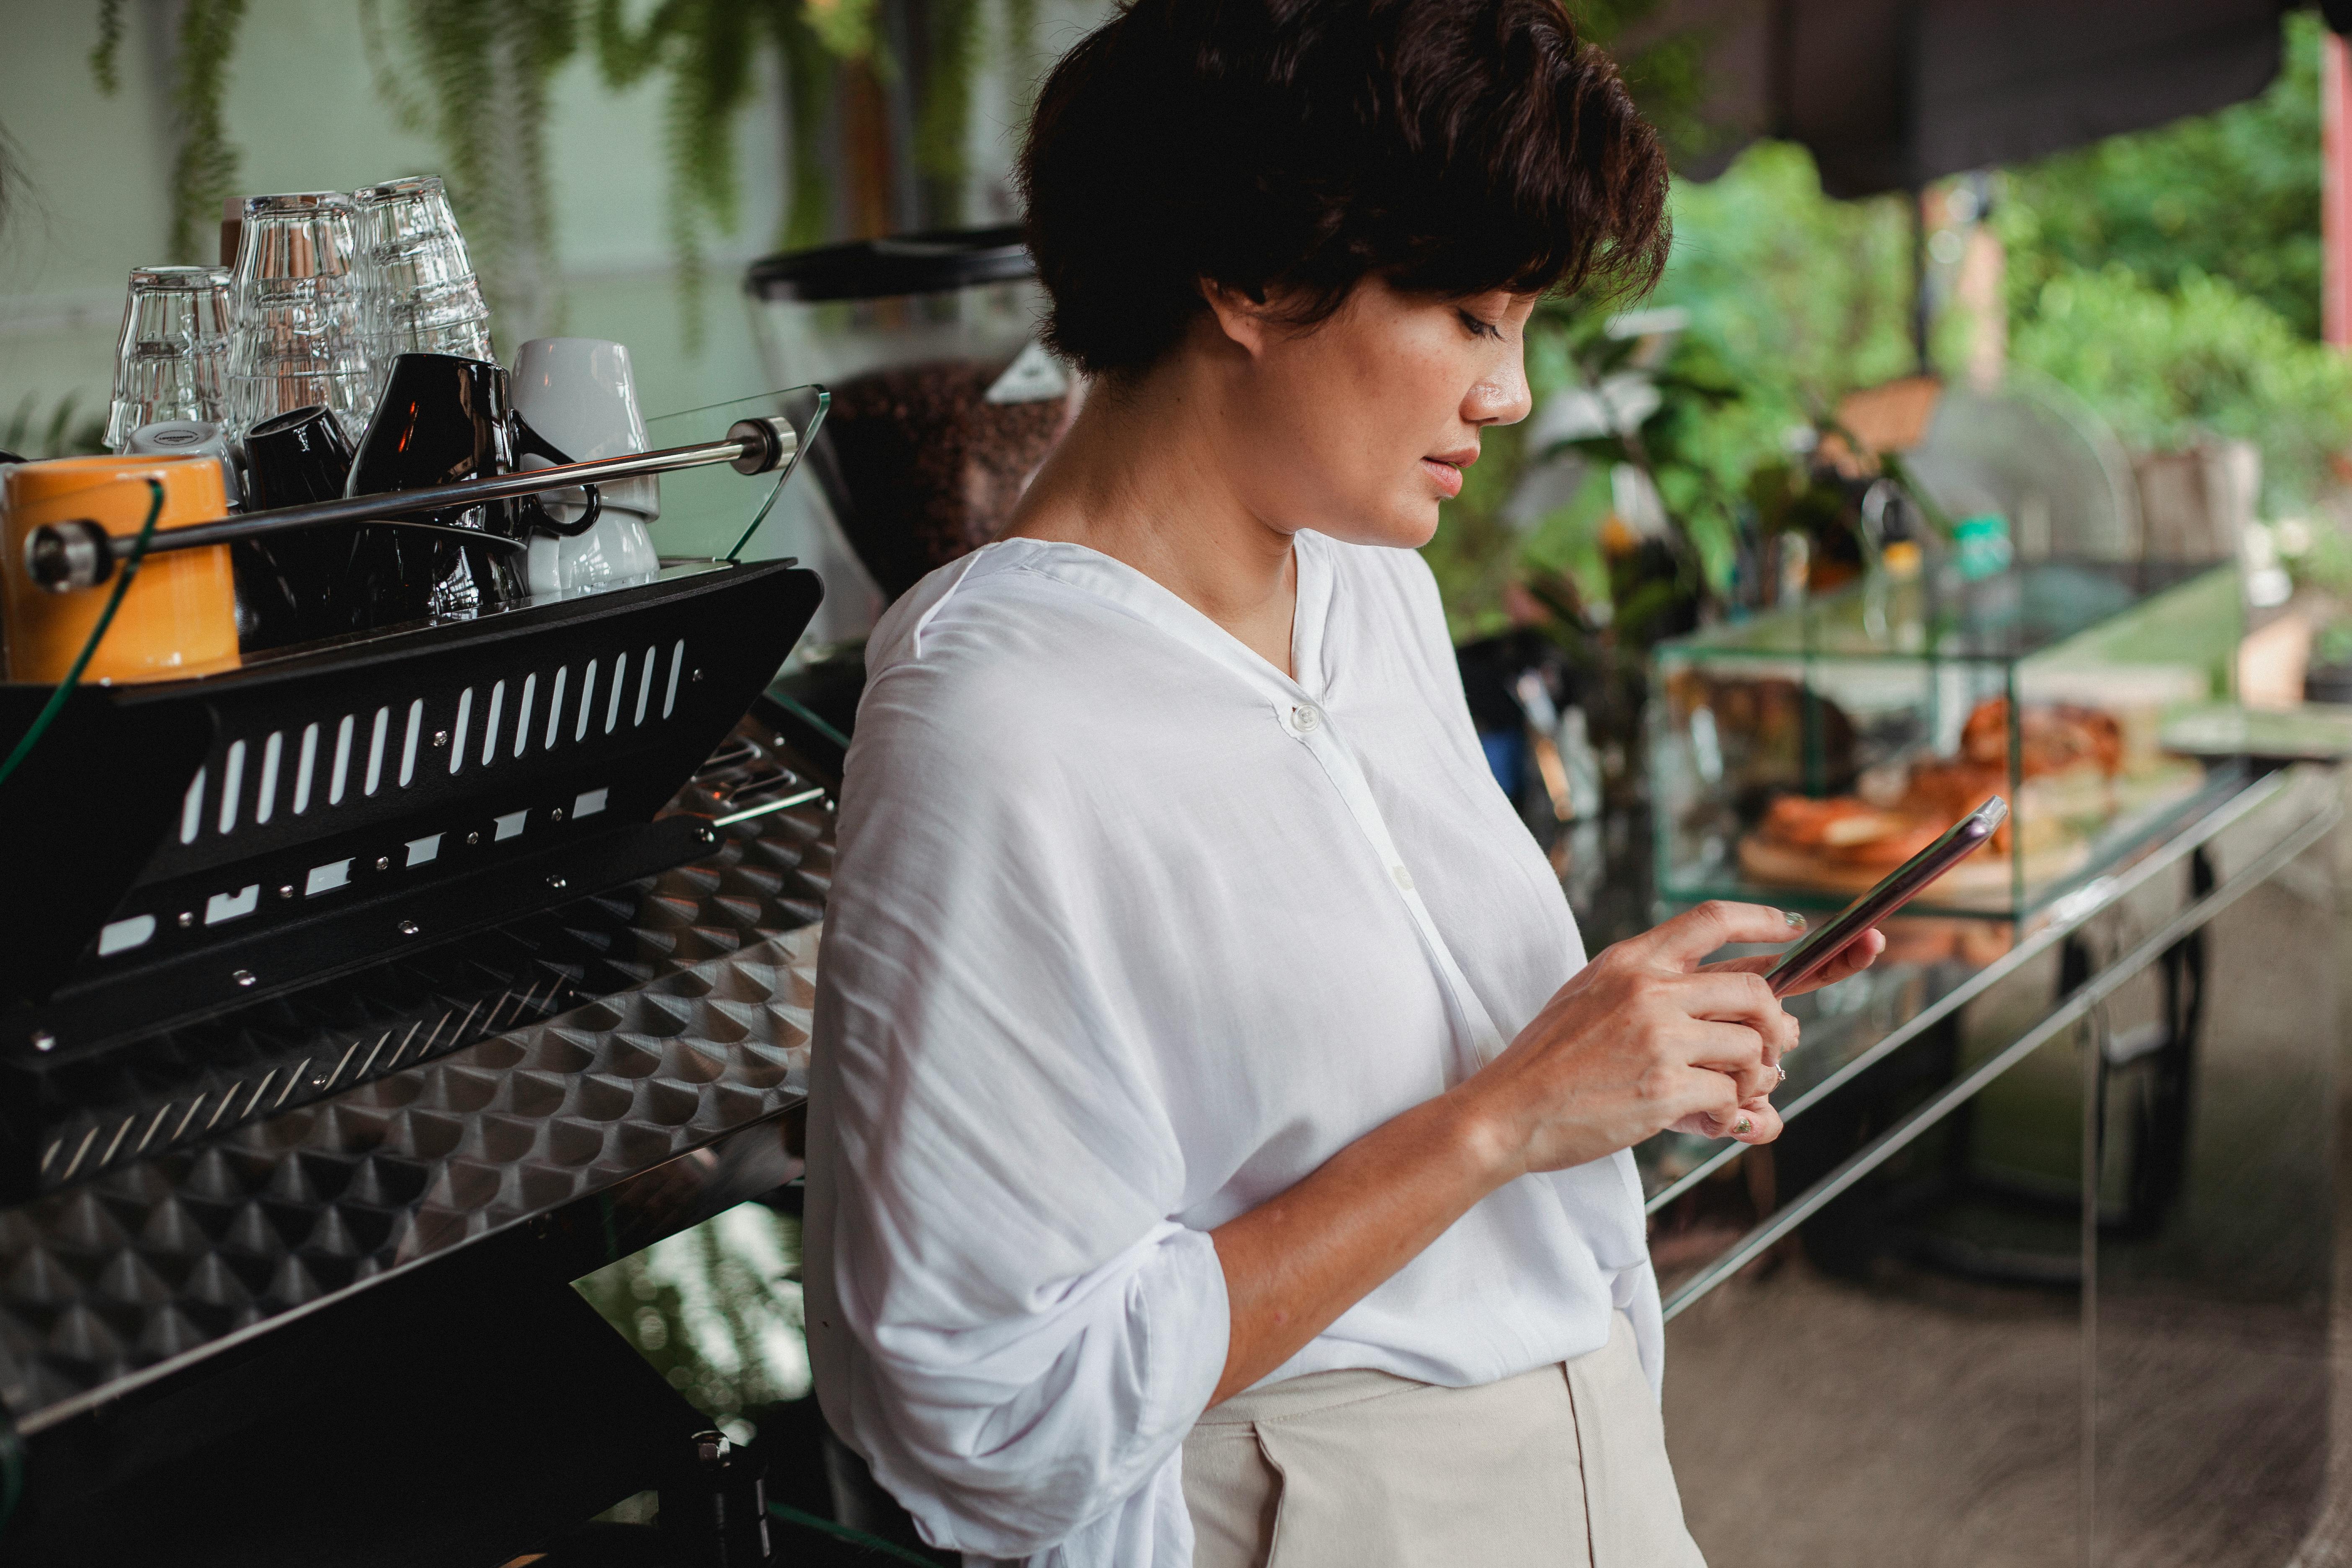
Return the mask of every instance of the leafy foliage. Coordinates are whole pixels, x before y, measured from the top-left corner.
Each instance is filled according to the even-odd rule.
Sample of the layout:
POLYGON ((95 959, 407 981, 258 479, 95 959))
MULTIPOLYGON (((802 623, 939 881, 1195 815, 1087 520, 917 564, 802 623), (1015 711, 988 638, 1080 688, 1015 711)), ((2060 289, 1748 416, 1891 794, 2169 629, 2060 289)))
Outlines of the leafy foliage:
POLYGON ((2263 453, 2266 498, 2273 510, 2303 507, 2330 485, 2330 457, 2352 445, 2352 361, 2317 342, 2321 272, 2318 64, 2323 25, 2315 15, 2293 13, 2284 20, 2285 68, 2263 97, 2218 112, 2063 153, 2012 174, 1993 221, 2009 251, 2012 357, 2066 384, 2112 422, 2128 447, 2177 449, 2205 433, 2252 440, 2263 453))
POLYGON ((2096 272, 2065 266, 2053 269, 2012 331, 2012 357, 2060 379, 2100 410, 2129 447, 2157 450, 2184 447, 2203 432, 2254 441, 2263 451, 2266 484, 2274 504, 2308 504, 2327 482, 2327 458, 2352 440, 2352 358, 2298 335, 2281 314, 2222 279, 2189 270, 2167 289, 2115 261, 2096 272))
POLYGON ((0 450, 34 459, 104 454, 106 418, 103 411, 78 417, 79 395, 68 394, 42 415, 34 395, 28 395, 0 427, 0 450))
POLYGON ((2318 338, 2321 289, 2319 58, 2324 26, 2316 13, 2297 11, 2284 24, 2284 67, 2261 97, 2220 111, 2061 153, 2013 173, 1995 221, 2011 254, 2013 292, 2028 306, 2044 285, 2065 271, 2100 271, 2117 265, 2159 289, 2173 290, 2194 274, 2226 282, 2239 294, 2265 305, 2303 338, 2318 338))
MULTIPOLYGON (((223 111, 228 79, 228 67, 245 16, 247 0, 185 0, 179 9, 179 26, 172 60, 171 94, 176 147, 172 182, 168 249, 173 262, 196 265, 217 255, 216 219, 225 200, 236 193, 240 154, 226 137, 223 111)), ((125 34, 124 13, 128 0, 100 0, 98 41, 90 56, 91 71, 101 89, 110 95, 118 90, 120 49, 125 34)))
POLYGON ((488 295, 499 313, 538 323, 548 307, 542 293, 554 270, 552 211, 545 132, 551 82, 580 45, 573 0, 359 0, 362 32, 379 92, 406 126, 432 135, 445 155, 444 177, 488 295), (388 3, 397 10, 397 38, 388 33, 382 12, 388 3), (404 73, 396 55, 404 49, 408 58, 404 73))

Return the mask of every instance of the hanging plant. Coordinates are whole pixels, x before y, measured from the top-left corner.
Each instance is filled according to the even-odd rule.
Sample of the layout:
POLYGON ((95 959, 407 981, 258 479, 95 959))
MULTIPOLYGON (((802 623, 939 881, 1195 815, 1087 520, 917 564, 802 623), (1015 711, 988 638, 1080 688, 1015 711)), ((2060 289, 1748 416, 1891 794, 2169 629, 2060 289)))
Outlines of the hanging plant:
POLYGON ((793 184, 777 242, 786 247, 816 243, 828 232, 833 191, 824 154, 825 123, 834 107, 835 66, 842 61, 879 60, 874 0, 665 0, 638 28, 629 26, 623 0, 596 0, 596 53, 607 84, 624 89, 656 73, 667 79, 663 114, 675 265, 686 305, 688 341, 700 342, 708 239, 734 230, 740 220, 740 184, 733 135, 738 118, 760 88, 753 64, 762 45, 776 50, 786 83, 793 184))
POLYGON ((926 15, 925 92, 914 129, 913 150, 916 170, 928 183, 931 219, 943 226, 958 226, 963 219, 962 205, 973 81, 980 61, 981 0, 929 0, 926 15))
MULTIPOLYGON (((184 0, 172 56, 170 90, 176 149, 172 180, 168 253, 173 264, 210 262, 217 254, 217 221, 224 201, 236 193, 240 154, 226 135, 223 113, 230 60, 246 11, 246 0, 184 0)), ((100 89, 111 97, 119 89, 118 63, 125 28, 126 0, 100 0, 98 41, 89 59, 100 89)))
POLYGON ((579 47, 576 0, 359 0, 361 33, 378 91, 404 126, 432 135, 445 156, 443 174, 486 293, 509 335, 530 335, 551 325, 560 310, 546 138, 550 81, 579 47), (383 14, 388 4, 397 13, 390 27, 383 14), (425 84, 422 94, 409 85, 411 78, 425 84))

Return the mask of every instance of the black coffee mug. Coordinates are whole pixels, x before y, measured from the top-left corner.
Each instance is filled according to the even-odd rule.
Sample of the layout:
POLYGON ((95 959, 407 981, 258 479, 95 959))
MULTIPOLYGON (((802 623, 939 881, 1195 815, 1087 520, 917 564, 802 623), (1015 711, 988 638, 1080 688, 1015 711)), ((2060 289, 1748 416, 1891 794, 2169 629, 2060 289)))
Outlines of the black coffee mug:
MULTIPOLYGON (((354 531, 350 525, 328 525, 236 542, 231 547, 238 602, 241 648, 250 653, 312 640, 347 629, 335 600, 351 555, 354 531)), ((315 405, 277 416, 254 426, 245 439, 245 485, 247 510, 269 510, 337 499, 344 495, 355 448, 332 411, 315 405)))
MULTIPOLYGON (((347 494, 357 498, 512 473, 524 453, 534 453, 562 466, 574 460, 533 430, 512 408, 507 371, 494 363, 433 353, 406 353, 394 359, 388 383, 360 443, 347 483, 347 494)), ((476 531, 486 539, 480 545, 421 530, 359 524, 340 584, 338 610, 352 629, 370 629, 418 619, 460 616, 510 605, 528 596, 522 571, 527 537, 535 531, 571 535, 593 524, 598 509, 593 487, 586 516, 570 523, 558 519, 534 496, 417 515, 420 521, 476 531)))

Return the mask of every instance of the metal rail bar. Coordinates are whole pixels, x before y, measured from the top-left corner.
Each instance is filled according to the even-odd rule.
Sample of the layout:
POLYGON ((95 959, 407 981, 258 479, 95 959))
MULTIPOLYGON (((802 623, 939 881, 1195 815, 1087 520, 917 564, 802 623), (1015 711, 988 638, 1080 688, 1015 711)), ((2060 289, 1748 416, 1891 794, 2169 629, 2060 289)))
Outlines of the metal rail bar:
MULTIPOLYGON (((2287 774, 2274 772, 2254 781, 2127 869, 2095 880, 2052 903, 2049 923, 1889 1033, 1887 1037, 1776 1110, 1789 1121, 2053 948, 2091 919, 2111 907, 2279 795, 2286 787, 2287 774)), ((1654 1215, 1745 1153, 1746 1145, 1728 1143, 1645 1201, 1645 1213, 1654 1215)))
POLYGON ((2163 952, 2279 871, 2333 828, 2341 816, 2341 805, 2331 802, 2242 872, 2188 908, 2086 982, 2031 1030, 1958 1079, 1756 1228, 1665 1300, 1663 1316, 1669 1321, 1734 1275, 1827 1205, 2048 1041, 2076 1023, 2163 952))
MULTIPOLYGON (((216 546, 277 531, 332 524, 379 522, 460 510, 479 503, 725 463, 748 475, 770 472, 793 461, 799 453, 800 435, 787 420, 772 417, 738 420, 723 440, 527 470, 419 489, 373 494, 251 512, 154 532, 145 554, 216 546)), ((29 530, 23 547, 28 578, 57 592, 94 585, 110 575, 114 563, 130 555, 136 535, 110 533, 93 521, 69 521, 29 530)), ((487 537, 479 530, 454 530, 480 543, 487 537)))

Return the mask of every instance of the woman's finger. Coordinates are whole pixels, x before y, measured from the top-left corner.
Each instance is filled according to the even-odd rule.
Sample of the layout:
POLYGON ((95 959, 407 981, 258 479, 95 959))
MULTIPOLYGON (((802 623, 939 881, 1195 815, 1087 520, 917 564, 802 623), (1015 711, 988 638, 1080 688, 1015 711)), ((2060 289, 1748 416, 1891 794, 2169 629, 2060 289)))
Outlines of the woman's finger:
POLYGON ((1782 1119, 1768 1100, 1761 1097, 1747 1100, 1727 1112, 1703 1111, 1696 1113, 1675 1129, 1711 1138, 1728 1138, 1749 1145, 1774 1142, 1783 1130, 1782 1119))
POLYGON ((1710 953, 1730 943, 1776 943, 1788 942, 1804 931, 1804 918, 1766 906, 1712 900, 1665 921, 1627 942, 1645 956, 1669 967, 1689 971, 1710 953))
POLYGON ((1784 1077, 1777 1063, 1779 1052, 1769 1049, 1763 1037, 1747 1026, 1714 1020, 1695 1020, 1686 1037, 1685 1053, 1689 1065, 1723 1074, 1733 1080, 1739 1099, 1744 1100, 1769 1093, 1784 1077))
POLYGON ((1776 1062, 1781 1053, 1795 1047, 1799 1028, 1758 974, 1745 971, 1708 970, 1667 983, 1674 1004, 1693 1017, 1741 1024, 1756 1031, 1764 1043, 1767 1062, 1776 1062))
POLYGON ((1844 948, 1818 973, 1788 994, 1802 994, 1844 980, 1867 969, 1886 948, 1886 940, 1883 932, 1874 929, 1866 932, 1844 948))

